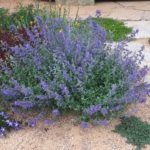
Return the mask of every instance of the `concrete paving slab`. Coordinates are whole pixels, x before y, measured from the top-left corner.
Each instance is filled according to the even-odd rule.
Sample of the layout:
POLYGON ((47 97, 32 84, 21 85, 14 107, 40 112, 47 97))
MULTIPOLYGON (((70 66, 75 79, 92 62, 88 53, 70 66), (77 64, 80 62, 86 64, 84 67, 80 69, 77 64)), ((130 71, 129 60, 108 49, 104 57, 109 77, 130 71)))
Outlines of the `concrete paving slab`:
POLYGON ((117 9, 113 9, 112 11, 108 16, 108 17, 113 18, 120 20, 142 20, 143 16, 143 11, 135 10, 131 8, 115 8, 117 9))
POLYGON ((133 27, 133 29, 138 29, 139 31, 139 32, 136 36, 136 38, 150 38, 150 21, 126 21, 125 24, 130 27, 133 27))
POLYGON ((146 11, 143 13, 142 20, 149 21, 150 19, 150 11, 146 11))
POLYGON ((116 2, 123 7, 130 8, 137 10, 146 11, 150 11, 150 2, 148 1, 118 1, 120 2, 116 2))

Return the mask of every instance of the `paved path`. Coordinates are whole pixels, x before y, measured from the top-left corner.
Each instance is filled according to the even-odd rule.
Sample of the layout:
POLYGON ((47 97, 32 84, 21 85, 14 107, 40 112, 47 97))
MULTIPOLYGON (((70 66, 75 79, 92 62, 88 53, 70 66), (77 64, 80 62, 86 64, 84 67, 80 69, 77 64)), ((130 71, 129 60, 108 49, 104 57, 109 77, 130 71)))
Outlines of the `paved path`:
MULTIPOLYGON (((92 6, 81 6, 79 11, 79 15, 83 17, 87 17, 90 13, 90 15, 94 15, 95 14, 95 10, 100 9, 102 12, 103 16, 108 17, 109 17, 121 20, 128 21, 144 21, 142 20, 146 21, 150 21, 150 1, 141 1, 143 2, 138 1, 133 2, 129 1, 131 2, 105 2, 97 3, 96 5, 92 6)), ((75 10, 74 6, 72 7, 73 11, 72 12, 72 16, 74 16, 75 10)))
POLYGON ((133 27, 134 30, 138 29, 139 31, 137 35, 136 34, 136 38, 150 38, 150 21, 126 21, 125 24, 130 27, 133 27))

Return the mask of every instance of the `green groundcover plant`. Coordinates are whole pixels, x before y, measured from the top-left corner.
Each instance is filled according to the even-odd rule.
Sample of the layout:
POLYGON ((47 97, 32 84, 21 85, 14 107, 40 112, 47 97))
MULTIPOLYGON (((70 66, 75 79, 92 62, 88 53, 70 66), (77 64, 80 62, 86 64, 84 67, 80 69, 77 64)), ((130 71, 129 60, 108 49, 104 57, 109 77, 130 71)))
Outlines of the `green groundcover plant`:
MULTIPOLYGON (((84 127, 88 126, 86 122, 91 121, 97 124, 107 124, 108 120, 112 114, 121 113, 130 103, 142 103, 146 101, 147 93, 148 95, 150 85, 142 81, 143 80, 148 70, 147 66, 141 67, 140 66, 144 58, 143 53, 142 54, 143 48, 136 53, 126 49, 127 41, 122 41, 115 45, 117 46, 112 45, 107 42, 107 32, 103 27, 99 25, 90 17, 86 19, 87 23, 85 26, 74 27, 74 21, 71 20, 67 21, 60 17, 51 17, 44 19, 40 16, 35 16, 36 25, 24 28, 28 38, 26 39, 23 35, 19 34, 16 26, 14 25, 10 26, 10 32, 20 41, 19 45, 9 47, 9 52, 11 56, 8 62, 2 63, 0 71, 0 95, 2 99, 1 105, 8 103, 14 111, 21 108, 24 110, 37 109, 42 111, 45 110, 51 110, 53 115, 57 116, 65 112, 74 112, 78 114, 83 121, 82 126, 84 127)), ((39 117, 29 121, 29 125, 34 127, 39 117)), ((7 48, 7 43, 5 43, 3 48, 7 48)), ((95 14, 100 17, 99 11, 95 14)))
POLYGON ((139 150, 143 148, 146 144, 150 144, 150 125, 146 122, 142 122, 139 118, 132 116, 130 117, 125 117, 121 119, 121 124, 117 125, 114 131, 122 135, 122 136, 127 138, 127 142, 137 146, 137 148, 135 149, 139 150))

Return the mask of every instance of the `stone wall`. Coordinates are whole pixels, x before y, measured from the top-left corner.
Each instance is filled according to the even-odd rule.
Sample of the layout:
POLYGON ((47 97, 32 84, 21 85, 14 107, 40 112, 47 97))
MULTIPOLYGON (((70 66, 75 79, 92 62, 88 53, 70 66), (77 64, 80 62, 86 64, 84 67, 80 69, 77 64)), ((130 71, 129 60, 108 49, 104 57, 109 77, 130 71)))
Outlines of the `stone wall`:
POLYGON ((65 5, 93 5, 95 2, 95 0, 56 0, 56 4, 57 3, 65 5))

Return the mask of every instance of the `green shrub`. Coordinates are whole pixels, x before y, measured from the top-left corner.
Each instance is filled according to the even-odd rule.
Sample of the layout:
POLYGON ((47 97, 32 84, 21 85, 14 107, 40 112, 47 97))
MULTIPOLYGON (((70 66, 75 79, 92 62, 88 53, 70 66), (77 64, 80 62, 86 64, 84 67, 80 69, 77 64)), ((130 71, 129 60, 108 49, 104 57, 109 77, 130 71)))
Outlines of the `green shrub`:
MULTIPOLYGON (((141 69, 139 65, 143 59, 142 49, 138 52, 136 54, 129 50, 125 49, 126 43, 122 42, 120 43, 114 48, 106 44, 106 32, 104 28, 96 24, 93 20, 89 18, 87 26, 82 26, 79 28, 75 28, 72 26, 72 22, 64 22, 63 18, 56 17, 45 20, 37 15, 36 20, 37 24, 34 26, 29 28, 25 28, 30 40, 22 39, 22 45, 20 46, 11 47, 11 52, 12 56, 10 60, 10 66, 2 65, 3 71, 0 81, 3 84, 0 93, 5 101, 10 102, 11 106, 18 108, 27 109, 37 108, 42 109, 49 108, 50 110, 57 109, 63 112, 67 112, 72 111, 78 113, 84 121, 109 119, 109 115, 124 110, 128 104, 135 103, 141 103, 145 102, 149 91, 149 84, 142 82, 148 70, 146 66, 141 69)), ((16 32, 13 34, 20 36, 16 32)), ((14 27, 12 31, 16 31, 14 27)))

